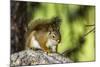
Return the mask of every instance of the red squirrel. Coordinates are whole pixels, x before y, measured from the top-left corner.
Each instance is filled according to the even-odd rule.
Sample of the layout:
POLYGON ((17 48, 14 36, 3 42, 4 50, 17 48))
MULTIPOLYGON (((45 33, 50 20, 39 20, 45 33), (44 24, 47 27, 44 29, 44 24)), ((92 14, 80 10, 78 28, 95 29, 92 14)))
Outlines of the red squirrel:
POLYGON ((34 21, 32 25, 30 26, 28 34, 26 40, 26 44, 25 48, 28 49, 34 49, 32 50, 38 49, 43 50, 45 52, 57 52, 57 45, 60 43, 61 39, 61 35, 59 29, 60 31, 60 19, 58 17, 48 20, 39 19, 34 21))

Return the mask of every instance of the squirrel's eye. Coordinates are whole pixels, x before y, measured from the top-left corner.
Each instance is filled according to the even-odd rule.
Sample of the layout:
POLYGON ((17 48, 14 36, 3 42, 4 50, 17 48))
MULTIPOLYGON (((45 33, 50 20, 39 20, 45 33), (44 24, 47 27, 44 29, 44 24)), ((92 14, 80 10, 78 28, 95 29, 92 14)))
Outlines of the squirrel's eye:
POLYGON ((53 35, 53 38, 55 38, 55 35, 53 35))

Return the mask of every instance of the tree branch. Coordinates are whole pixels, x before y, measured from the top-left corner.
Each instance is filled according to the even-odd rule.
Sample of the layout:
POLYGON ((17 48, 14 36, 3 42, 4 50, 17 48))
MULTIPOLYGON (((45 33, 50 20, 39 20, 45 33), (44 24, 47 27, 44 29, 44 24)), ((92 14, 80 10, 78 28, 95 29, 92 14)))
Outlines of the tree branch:
POLYGON ((67 63, 74 62, 68 58, 65 57, 57 53, 48 53, 48 54, 44 52, 39 50, 35 51, 31 50, 25 50, 17 53, 12 54, 11 57, 11 66, 17 66, 30 65, 44 64, 53 64, 57 63, 55 64, 60 63, 67 63))

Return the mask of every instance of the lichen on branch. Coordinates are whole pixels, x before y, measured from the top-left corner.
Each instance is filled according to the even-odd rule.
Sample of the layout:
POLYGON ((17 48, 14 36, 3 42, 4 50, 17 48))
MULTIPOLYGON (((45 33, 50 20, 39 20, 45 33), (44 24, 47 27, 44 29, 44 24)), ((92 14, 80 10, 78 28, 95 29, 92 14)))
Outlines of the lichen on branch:
POLYGON ((25 51, 18 52, 11 55, 11 66, 24 66, 22 65, 26 66, 33 65, 46 64, 58 64, 61 63, 59 64, 63 63, 67 63, 74 62, 68 58, 65 57, 60 54, 56 53, 46 53, 40 50, 35 51, 31 50, 23 50, 25 51))

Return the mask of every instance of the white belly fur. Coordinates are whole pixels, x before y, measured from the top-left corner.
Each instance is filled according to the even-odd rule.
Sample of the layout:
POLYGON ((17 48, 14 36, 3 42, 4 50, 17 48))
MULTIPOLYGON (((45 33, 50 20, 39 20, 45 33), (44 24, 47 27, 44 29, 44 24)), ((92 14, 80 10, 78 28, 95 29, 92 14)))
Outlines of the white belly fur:
POLYGON ((36 48, 41 49, 39 42, 36 40, 34 36, 33 36, 31 40, 31 44, 33 48, 36 48))

